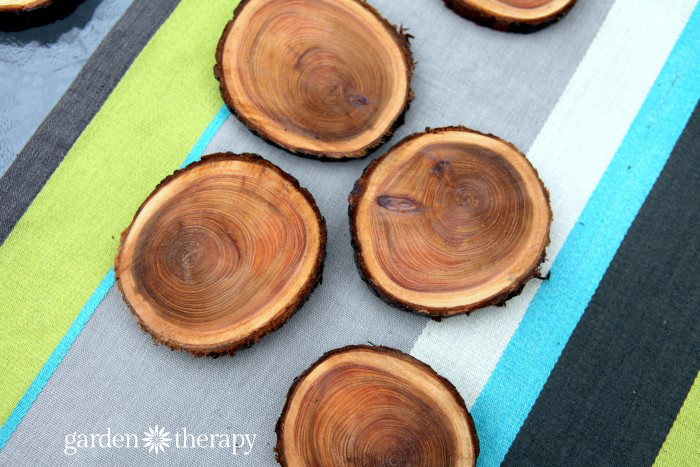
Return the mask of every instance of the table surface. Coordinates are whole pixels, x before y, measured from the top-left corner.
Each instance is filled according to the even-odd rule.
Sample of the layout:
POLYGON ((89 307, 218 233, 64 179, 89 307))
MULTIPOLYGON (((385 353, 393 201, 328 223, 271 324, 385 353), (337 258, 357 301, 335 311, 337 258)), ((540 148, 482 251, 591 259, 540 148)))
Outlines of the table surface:
POLYGON ((19 33, 0 33, 0 373, 0 465, 204 464, 274 465, 275 424, 292 380, 325 352, 344 345, 370 343, 393 346, 426 362, 456 386, 474 418, 481 442, 481 465, 699 465, 700 370, 700 236, 696 235, 700 206, 700 112, 695 110, 700 94, 700 13, 697 0, 582 0, 563 21, 539 33, 524 35, 495 32, 460 18, 436 0, 372 0, 372 4, 393 23, 408 27, 417 65, 412 85, 416 98, 395 136, 368 159, 335 164, 295 157, 255 137, 224 107, 212 71, 215 44, 237 1, 226 0, 178 0, 87 0, 72 16, 56 24, 19 33), (205 154, 222 151, 258 153, 296 177, 313 195, 328 225, 328 250, 322 284, 285 326, 232 358, 198 359, 156 345, 137 325, 118 292, 111 269, 120 235, 143 200, 165 176, 205 154), (347 196, 369 162, 404 137, 422 129, 459 124, 502 137, 524 150, 550 191, 554 218, 544 273, 551 272, 549 281, 533 280, 508 305, 437 322, 390 307, 372 293, 356 272, 348 227, 347 196), (175 434, 256 434, 256 441, 248 456, 221 448, 168 449, 157 455, 142 448, 87 447, 69 451, 79 434, 138 434, 157 425, 175 434))
POLYGON ((88 0, 67 18, 54 24, 19 32, 0 32, 0 120, 0 177, 4 173, 47 115, 66 91, 96 47, 132 2, 132 0, 88 0))

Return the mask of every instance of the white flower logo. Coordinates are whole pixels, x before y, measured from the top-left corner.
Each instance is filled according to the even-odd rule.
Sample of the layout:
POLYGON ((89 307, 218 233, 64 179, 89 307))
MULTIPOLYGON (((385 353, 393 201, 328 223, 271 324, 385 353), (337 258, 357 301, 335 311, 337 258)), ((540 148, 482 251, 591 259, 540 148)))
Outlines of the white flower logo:
POLYGON ((149 427, 149 432, 144 432, 145 437, 143 438, 144 446, 149 448, 149 452, 154 451, 157 455, 159 451, 164 452, 165 448, 170 447, 171 438, 169 436, 170 433, 165 431, 165 427, 159 428, 157 424, 155 428, 149 427))

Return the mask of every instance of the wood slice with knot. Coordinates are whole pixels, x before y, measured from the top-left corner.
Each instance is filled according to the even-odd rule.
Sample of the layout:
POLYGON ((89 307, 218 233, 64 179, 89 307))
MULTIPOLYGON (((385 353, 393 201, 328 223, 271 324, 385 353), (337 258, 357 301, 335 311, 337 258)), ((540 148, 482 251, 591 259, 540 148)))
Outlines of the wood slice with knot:
POLYGON ((544 259, 552 218, 548 193, 531 164, 514 146, 500 139, 461 127, 447 127, 409 136, 368 166, 349 198, 351 230, 358 266, 363 277, 378 294, 389 302, 415 312, 439 318, 472 311, 483 306, 501 303, 519 292, 527 281, 537 274, 539 265, 544 259))
POLYGON ((446 5, 458 14, 483 26, 489 27, 500 31, 526 33, 534 32, 544 28, 562 19, 576 4, 577 0, 444 0, 446 5))
POLYGON ((277 461, 286 467, 325 466, 370 466, 457 467, 474 466, 479 452, 479 443, 475 426, 463 400, 453 385, 424 363, 397 350, 385 347, 351 346, 328 352, 293 382, 277 426, 277 461))
POLYGON ((244 124, 261 137, 296 154, 333 160, 363 157, 390 137, 395 127, 400 124, 413 96, 410 87, 413 65, 408 43, 409 36, 386 21, 368 4, 360 0, 245 0, 236 8, 234 18, 226 27, 219 43, 215 71, 225 102, 244 124))
POLYGON ((186 350, 198 356, 229 354, 258 341, 261 336, 278 328, 302 305, 320 280, 326 240, 325 223, 310 193, 299 186, 298 181, 258 155, 217 154, 208 156, 166 178, 146 200, 137 212, 130 226, 123 234, 115 265, 117 282, 122 295, 143 328, 157 341, 177 350, 186 350))
POLYGON ((18 31, 47 24, 67 16, 73 12, 84 0, 0 0, 0 31, 18 31))

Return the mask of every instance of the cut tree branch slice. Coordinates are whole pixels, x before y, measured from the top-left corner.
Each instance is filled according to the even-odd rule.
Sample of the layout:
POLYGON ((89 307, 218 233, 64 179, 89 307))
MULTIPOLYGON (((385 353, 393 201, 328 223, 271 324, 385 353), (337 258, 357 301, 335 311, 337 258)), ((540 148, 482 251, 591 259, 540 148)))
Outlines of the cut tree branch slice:
POLYGON ((47 24, 67 16, 72 13, 83 0, 0 0, 0 31, 17 31, 47 24))
POLYGON ((562 19, 573 7, 577 0, 444 0, 446 5, 460 15, 481 25, 502 31, 526 33, 538 31, 562 19))
POLYGON ((253 344, 263 335, 280 327, 304 302, 320 280, 326 237, 325 224, 311 195, 295 179, 267 161, 255 155, 216 154, 208 156, 165 179, 140 207, 130 226, 123 234, 115 266, 117 281, 124 298, 141 325, 157 341, 177 350, 186 350, 196 355, 232 354, 239 348, 253 344))
POLYGON ((225 102, 244 124, 261 137, 294 153, 325 159, 343 159, 363 157, 390 137, 395 127, 400 124, 412 98, 410 86, 413 64, 408 42, 408 35, 392 26, 368 4, 360 0, 244 0, 236 9, 234 18, 226 27, 219 43, 215 71, 225 102))
POLYGON ((349 198, 351 228, 357 263, 361 273, 370 286, 389 302, 419 313, 435 317, 442 317, 469 312, 484 306, 501 303, 519 292, 527 281, 536 274, 548 244, 551 218, 548 193, 531 164, 514 146, 500 139, 461 127, 447 127, 409 136, 368 166, 349 198))
POLYGON ((350 346, 327 353, 295 381, 289 391, 286 403, 277 425, 277 460, 284 466, 402 466, 451 467, 474 466, 479 452, 479 445, 476 429, 463 400, 453 385, 424 363, 397 350, 385 347, 350 346))

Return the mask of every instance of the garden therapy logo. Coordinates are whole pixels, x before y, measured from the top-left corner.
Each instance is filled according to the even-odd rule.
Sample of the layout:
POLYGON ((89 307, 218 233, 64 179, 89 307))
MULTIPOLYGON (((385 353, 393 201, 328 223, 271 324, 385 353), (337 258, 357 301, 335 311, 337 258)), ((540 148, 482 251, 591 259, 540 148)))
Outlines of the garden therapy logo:
POLYGON ((159 451, 164 452, 164 449, 170 446, 171 438, 167 437, 170 433, 165 431, 165 427, 159 428, 157 424, 154 428, 149 427, 149 432, 144 432, 145 437, 143 438, 144 446, 149 448, 149 452, 154 451, 157 455, 159 451))
POLYGON ((226 449, 234 456, 242 455, 246 456, 250 454, 254 446, 257 434, 203 433, 196 433, 183 427, 171 434, 164 426, 156 425, 143 432, 143 438, 134 433, 122 433, 114 432, 108 427, 105 432, 97 433, 83 433, 73 432, 65 436, 64 454, 68 456, 77 455, 81 450, 107 449, 121 450, 125 449, 130 450, 138 449, 145 450, 152 455, 156 455, 175 450, 216 449, 226 449))

